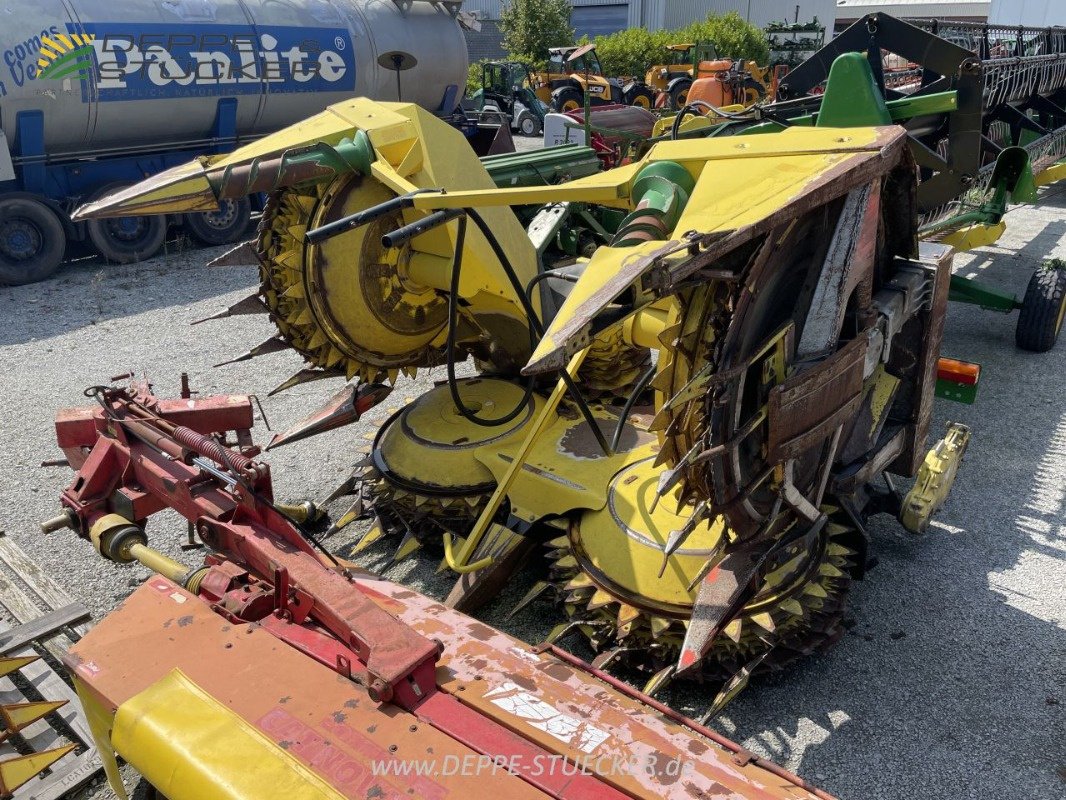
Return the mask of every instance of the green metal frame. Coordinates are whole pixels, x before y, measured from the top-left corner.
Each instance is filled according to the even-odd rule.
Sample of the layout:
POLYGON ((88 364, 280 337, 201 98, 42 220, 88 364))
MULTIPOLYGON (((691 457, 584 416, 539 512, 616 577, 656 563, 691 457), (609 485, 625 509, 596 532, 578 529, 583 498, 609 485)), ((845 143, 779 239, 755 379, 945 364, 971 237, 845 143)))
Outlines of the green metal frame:
POLYGON ((957 275, 952 275, 950 281, 949 300, 978 306, 986 310, 1008 313, 1021 308, 1022 304, 1017 299, 1015 295, 992 288, 977 280, 957 275))

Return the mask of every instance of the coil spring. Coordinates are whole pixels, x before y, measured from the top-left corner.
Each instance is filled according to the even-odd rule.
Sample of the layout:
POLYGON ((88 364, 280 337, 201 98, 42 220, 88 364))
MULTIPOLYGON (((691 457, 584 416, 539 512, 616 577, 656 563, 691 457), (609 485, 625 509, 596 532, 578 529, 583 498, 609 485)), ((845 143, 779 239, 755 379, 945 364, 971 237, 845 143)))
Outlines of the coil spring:
POLYGON ((174 430, 172 435, 175 440, 184 447, 197 452, 201 455, 231 470, 241 473, 252 471, 257 471, 253 459, 223 446, 213 439, 184 426, 179 426, 174 430))

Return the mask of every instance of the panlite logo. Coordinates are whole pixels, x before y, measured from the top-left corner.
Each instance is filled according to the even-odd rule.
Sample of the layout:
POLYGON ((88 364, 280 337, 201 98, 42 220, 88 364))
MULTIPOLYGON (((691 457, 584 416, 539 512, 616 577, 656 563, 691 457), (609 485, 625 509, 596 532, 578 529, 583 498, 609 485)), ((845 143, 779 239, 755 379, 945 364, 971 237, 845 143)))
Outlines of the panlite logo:
POLYGON ((355 63, 348 29, 280 26, 244 26, 220 25, 176 26, 167 24, 93 23, 68 32, 42 37, 37 80, 80 78, 85 99, 108 101, 261 93, 268 84, 270 93, 336 91, 355 86, 355 63))

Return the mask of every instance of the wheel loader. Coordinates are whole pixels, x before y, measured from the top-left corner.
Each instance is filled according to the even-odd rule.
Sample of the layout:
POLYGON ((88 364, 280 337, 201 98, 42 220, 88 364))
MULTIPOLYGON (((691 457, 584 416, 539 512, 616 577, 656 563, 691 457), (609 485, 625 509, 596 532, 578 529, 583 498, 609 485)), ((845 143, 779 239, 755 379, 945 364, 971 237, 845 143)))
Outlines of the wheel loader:
POLYGON ((595 51, 595 45, 590 43, 580 46, 550 48, 547 70, 537 75, 537 97, 556 112, 571 112, 583 108, 587 98, 591 105, 615 104, 633 105, 649 109, 654 105, 654 95, 648 87, 635 78, 625 82, 618 79, 605 77, 595 51))
POLYGON ((670 55, 670 63, 650 66, 646 73, 645 84, 660 96, 665 95, 665 101, 656 100, 656 105, 665 105, 671 109, 678 110, 686 105, 687 94, 701 62, 719 61, 717 52, 713 42, 670 44, 666 48, 670 55))
POLYGON ((520 62, 501 62, 489 61, 482 64, 482 86, 472 98, 482 113, 495 111, 506 116, 512 128, 529 137, 540 135, 543 131, 544 118, 547 107, 536 95, 533 88, 536 83, 532 68, 527 64, 520 62))

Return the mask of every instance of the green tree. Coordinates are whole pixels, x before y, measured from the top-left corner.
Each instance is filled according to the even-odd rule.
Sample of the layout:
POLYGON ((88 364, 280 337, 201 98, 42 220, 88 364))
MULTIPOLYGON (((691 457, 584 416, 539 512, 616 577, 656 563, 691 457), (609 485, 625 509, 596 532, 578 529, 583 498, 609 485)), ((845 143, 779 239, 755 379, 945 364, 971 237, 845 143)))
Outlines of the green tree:
POLYGON ((475 91, 482 88, 483 68, 487 60, 482 60, 470 63, 468 70, 465 93, 467 97, 471 96, 475 91))
MULTIPOLYGON (((644 76, 649 65, 662 63, 666 55, 666 45, 673 41, 671 31, 649 31, 644 28, 631 28, 616 33, 595 38, 596 51, 605 75, 617 77, 644 76)), ((583 37, 583 43, 588 38, 583 37)))
POLYGON ((720 57, 738 60, 751 60, 765 66, 769 59, 769 49, 764 31, 743 19, 736 10, 720 16, 710 15, 706 20, 694 23, 677 32, 678 41, 713 41, 720 57))
POLYGON ((540 65, 548 60, 548 48, 572 45, 574 40, 574 31, 570 24, 571 8, 569 0, 510 0, 501 10, 500 28, 503 33, 503 47, 516 59, 540 65))
MULTIPOLYGON (((706 19, 677 30, 649 31, 643 28, 633 28, 595 38, 596 49, 605 75, 617 77, 643 76, 650 65, 669 63, 667 45, 677 43, 713 42, 720 57, 738 60, 753 60, 763 66, 768 63, 769 53, 764 31, 746 21, 735 11, 721 16, 711 15, 706 19)), ((588 42, 587 37, 582 37, 582 43, 588 42)))

